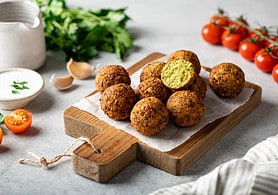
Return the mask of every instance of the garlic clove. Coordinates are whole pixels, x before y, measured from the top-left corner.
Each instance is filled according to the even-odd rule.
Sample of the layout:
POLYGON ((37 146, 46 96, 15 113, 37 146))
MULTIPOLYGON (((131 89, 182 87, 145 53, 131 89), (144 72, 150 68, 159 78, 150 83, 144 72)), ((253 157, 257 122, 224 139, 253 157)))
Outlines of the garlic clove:
POLYGON ((62 77, 56 78, 54 73, 51 77, 50 81, 54 84, 55 88, 56 87, 60 90, 65 90, 71 87, 74 79, 71 75, 65 76, 67 77, 62 77))
POLYGON ((96 68, 96 67, 89 64, 90 63, 83 62, 79 62, 75 61, 72 59, 70 59, 67 63, 67 69, 70 74, 75 78, 80 79, 85 79, 89 77, 93 72, 96 68))

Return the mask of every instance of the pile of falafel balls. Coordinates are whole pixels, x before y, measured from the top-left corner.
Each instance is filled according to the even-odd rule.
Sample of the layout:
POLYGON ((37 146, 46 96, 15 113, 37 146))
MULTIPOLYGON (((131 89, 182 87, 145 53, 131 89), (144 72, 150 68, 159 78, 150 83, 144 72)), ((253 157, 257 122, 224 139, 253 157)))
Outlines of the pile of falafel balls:
MULTIPOLYGON (((201 65, 197 55, 193 52, 189 50, 177 50, 170 54, 166 62, 162 61, 155 61, 148 64, 142 69, 140 76, 140 82, 135 90, 130 86, 131 80, 129 73, 122 65, 109 65, 105 66, 98 71, 95 80, 96 89, 101 94, 100 103, 100 107, 109 118, 116 120, 130 120, 132 126, 143 135, 150 136, 156 135, 166 128, 167 124, 171 122, 175 125, 181 127, 189 127, 197 124, 204 115, 205 106, 204 101, 207 89, 206 82, 200 75, 201 65)), ((245 83, 245 78, 244 73, 240 67, 232 63, 227 62, 216 65, 211 69, 208 83, 210 87, 219 97, 228 98, 233 98, 239 95, 244 87, 245 83)))

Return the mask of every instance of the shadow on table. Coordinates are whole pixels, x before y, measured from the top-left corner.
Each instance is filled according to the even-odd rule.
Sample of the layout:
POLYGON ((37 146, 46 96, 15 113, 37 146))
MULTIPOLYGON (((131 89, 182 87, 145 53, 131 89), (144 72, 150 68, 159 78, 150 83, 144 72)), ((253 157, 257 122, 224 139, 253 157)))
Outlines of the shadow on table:
POLYGON ((7 152, 11 149, 9 147, 2 145, 0 145, 0 154, 3 153, 7 152))

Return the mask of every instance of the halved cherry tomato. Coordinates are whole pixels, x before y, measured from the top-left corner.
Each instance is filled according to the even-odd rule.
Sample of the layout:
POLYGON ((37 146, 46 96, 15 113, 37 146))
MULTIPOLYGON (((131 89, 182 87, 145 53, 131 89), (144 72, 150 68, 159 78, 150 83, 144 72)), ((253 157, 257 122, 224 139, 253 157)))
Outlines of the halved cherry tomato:
POLYGON ((255 56, 254 60, 256 65, 260 70, 264 72, 271 73, 273 69, 273 68, 277 63, 278 65, 278 48, 274 47, 269 47, 271 48, 267 48, 259 50, 255 56))
POLYGON ((204 40, 209 43, 212 44, 221 44, 221 38, 224 31, 225 30, 221 27, 215 24, 211 23, 204 25, 202 29, 201 34, 204 40))
POLYGON ((23 109, 16 109, 9 114, 5 116, 4 123, 8 129, 14 133, 19 134, 17 133, 22 133, 28 130, 30 127, 32 123, 32 113, 27 110, 23 109))
POLYGON ((239 53, 240 53, 242 57, 249 61, 254 61, 254 58, 257 52, 261 49, 255 39, 251 38, 248 38, 246 39, 240 43, 239 49, 239 53))
POLYGON ((0 145, 2 143, 3 131, 1 127, 0 130, 0 145))

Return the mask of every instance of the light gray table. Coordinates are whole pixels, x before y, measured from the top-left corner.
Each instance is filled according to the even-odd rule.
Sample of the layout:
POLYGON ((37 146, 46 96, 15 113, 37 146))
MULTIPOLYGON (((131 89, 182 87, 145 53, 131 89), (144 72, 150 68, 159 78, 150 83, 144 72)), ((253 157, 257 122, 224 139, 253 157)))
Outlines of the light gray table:
MULTIPOLYGON (((4 138, 3 143, 0 147, 0 194, 111 194, 146 194, 160 188, 192 181, 214 169, 218 165, 229 160, 243 156, 248 149, 269 136, 277 134, 277 124, 278 104, 277 100, 278 86, 272 79, 271 75, 260 72, 253 63, 248 62, 240 57, 239 53, 220 47, 209 45, 202 40, 200 33, 202 26, 207 23, 210 16, 215 13, 218 7, 225 9, 233 17, 244 15, 252 26, 257 27, 258 25, 273 26, 277 25, 278 12, 277 11, 278 1, 274 0, 263 1, 259 0, 205 0, 201 1, 189 0, 161 1, 157 0, 139 1, 116 0, 112 1, 104 0, 96 0, 92 1, 82 0, 76 1, 70 0, 67 5, 74 6, 80 6, 90 9, 127 7, 127 14, 133 19, 128 24, 128 28, 135 39, 134 43, 135 47, 124 61, 117 60, 113 54, 101 53, 99 57, 92 60, 92 64, 99 64, 98 68, 110 64, 120 64, 128 67, 152 52, 157 51, 168 54, 178 49, 189 49, 196 52, 204 65, 211 66, 224 61, 229 61, 240 65, 246 74, 246 80, 253 82, 261 86, 263 90, 262 102, 260 106, 224 137, 208 152, 192 166, 181 176, 175 176, 140 162, 135 161, 105 184, 101 184, 81 176, 73 172, 70 158, 64 158, 48 169, 44 169, 36 165, 22 165, 16 161, 21 158, 30 158, 26 151, 30 150, 41 156, 51 158, 63 152, 74 139, 64 134, 63 111, 70 106, 95 89, 93 80, 95 75, 86 80, 75 80, 72 88, 67 91, 59 91, 48 81, 54 72, 58 77, 67 75, 64 58, 58 53, 49 52, 46 63, 38 72, 42 74, 46 82, 45 88, 41 95, 26 107, 33 113, 34 119, 32 128, 26 133, 22 135, 15 135, 9 132, 4 138)), ((6 114, 8 111, 0 111, 6 114)))

